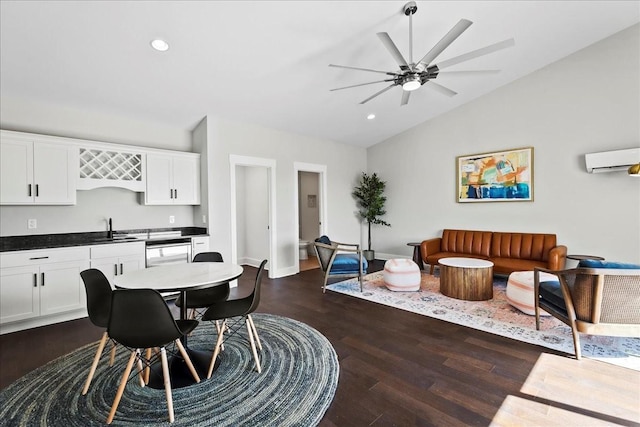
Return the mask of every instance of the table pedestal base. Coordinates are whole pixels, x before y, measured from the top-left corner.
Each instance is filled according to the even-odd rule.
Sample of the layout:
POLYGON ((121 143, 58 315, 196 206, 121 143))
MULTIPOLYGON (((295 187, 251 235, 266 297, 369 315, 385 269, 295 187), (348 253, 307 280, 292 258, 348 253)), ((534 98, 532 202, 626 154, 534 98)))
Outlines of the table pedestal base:
MULTIPOLYGON (((184 360, 180 354, 176 354, 168 359, 171 382, 171 389, 186 387, 197 383, 191 373, 184 360)), ((210 362, 214 352, 185 348, 199 376, 201 381, 206 380, 210 362)), ((148 386, 155 389, 164 389, 162 369, 160 361, 151 366, 151 371, 148 386)), ((220 353, 214 367, 214 374, 220 363, 222 353, 220 353)))
POLYGON ((493 279, 492 268, 475 268, 453 267, 440 264, 440 290, 443 295, 454 298, 472 301, 488 300, 493 298, 493 279))

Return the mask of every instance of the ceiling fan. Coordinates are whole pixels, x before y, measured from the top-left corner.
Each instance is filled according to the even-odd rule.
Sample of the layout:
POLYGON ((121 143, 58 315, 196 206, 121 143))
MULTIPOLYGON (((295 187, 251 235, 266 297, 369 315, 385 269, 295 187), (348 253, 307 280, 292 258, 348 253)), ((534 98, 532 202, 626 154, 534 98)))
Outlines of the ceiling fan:
MULTIPOLYGON (((395 86, 401 86, 403 90, 401 105, 406 105, 409 101, 411 91, 415 90, 426 84, 431 88, 447 96, 455 96, 456 92, 433 81, 440 75, 440 70, 514 45, 514 39, 505 40, 455 57, 435 64, 431 63, 473 23, 463 18, 428 52, 418 62, 413 62, 412 16, 417 12, 417 4, 413 1, 404 5, 403 10, 404 14, 409 17, 409 62, 404 58, 395 44, 386 32, 378 32, 378 36, 400 67, 400 71, 383 71, 364 68, 331 64, 328 66, 349 69, 386 74, 390 77, 383 80, 330 89, 334 91, 385 82, 393 83, 359 103, 364 104, 395 86)), ((484 74, 495 74, 500 70, 475 70, 473 71, 450 71, 444 73, 461 75, 484 74)))

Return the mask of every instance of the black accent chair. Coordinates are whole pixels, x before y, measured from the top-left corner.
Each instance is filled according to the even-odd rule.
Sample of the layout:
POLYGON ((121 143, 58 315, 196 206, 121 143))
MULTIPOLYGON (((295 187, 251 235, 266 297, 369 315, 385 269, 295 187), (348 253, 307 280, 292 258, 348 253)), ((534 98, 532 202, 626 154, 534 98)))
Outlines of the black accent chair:
MULTIPOLYGON (((97 349, 95 356, 81 395, 86 395, 107 341, 109 337, 107 330, 111 306, 111 299, 112 289, 108 280, 100 270, 96 269, 89 269, 81 272, 80 274, 83 281, 86 293, 87 309, 89 318, 94 325, 105 329, 97 349)), ((109 366, 113 365, 115 357, 116 346, 116 342, 112 340, 112 345, 109 366)))
MULTIPOLYGON (((190 318, 195 318, 198 309, 206 308, 215 303, 226 300, 229 296, 230 290, 229 282, 212 287, 200 290, 190 291, 186 292, 187 300, 187 304, 186 308, 191 310, 190 318)), ((203 252, 198 254, 193 258, 193 262, 223 262, 223 256, 218 252, 203 252)), ((180 295, 175 301, 175 305, 178 307, 182 307, 182 296, 180 295)))
POLYGON ((154 358, 159 356, 161 361, 170 423, 174 421, 174 415, 170 376, 165 346, 170 343, 174 342, 196 382, 201 381, 180 339, 191 332, 199 323, 195 320, 174 320, 172 313, 160 293, 152 289, 136 289, 134 290, 115 290, 112 294, 111 310, 108 327, 108 334, 119 343, 132 351, 128 361, 107 420, 107 425, 112 422, 134 364, 137 362, 139 374, 141 378, 141 386, 145 385, 142 379, 142 364, 150 366, 154 358), (141 349, 148 349, 160 347, 153 359, 149 350, 146 357, 142 356, 141 349))
POLYGON ((262 351, 262 346, 251 315, 258 307, 260 300, 260 289, 262 278, 267 261, 265 258, 260 265, 256 277, 253 291, 247 297, 219 302, 212 305, 207 309, 202 318, 203 321, 214 321, 223 320, 222 326, 218 333, 218 336, 208 372, 207 378, 211 378, 217 357, 220 352, 224 339, 224 334, 227 329, 230 331, 229 336, 238 331, 242 325, 242 320, 246 325, 249 339, 257 371, 261 374, 261 367, 256 346, 262 351), (227 320, 236 317, 240 317, 239 319, 235 319, 229 329, 227 326, 227 320))

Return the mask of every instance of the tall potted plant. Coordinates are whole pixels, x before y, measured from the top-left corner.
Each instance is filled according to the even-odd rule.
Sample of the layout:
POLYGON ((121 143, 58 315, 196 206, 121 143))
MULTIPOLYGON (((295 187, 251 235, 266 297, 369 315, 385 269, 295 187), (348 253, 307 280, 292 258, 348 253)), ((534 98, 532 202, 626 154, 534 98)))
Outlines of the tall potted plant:
POLYGON ((371 225, 374 224, 389 226, 391 225, 379 217, 387 213, 384 207, 386 200, 384 193, 386 183, 378 178, 376 173, 369 175, 363 172, 360 178, 359 185, 355 187, 352 196, 356 199, 359 209, 358 213, 361 218, 367 222, 368 228, 368 247, 363 252, 364 257, 369 261, 373 260, 375 256, 374 252, 371 248, 371 225))

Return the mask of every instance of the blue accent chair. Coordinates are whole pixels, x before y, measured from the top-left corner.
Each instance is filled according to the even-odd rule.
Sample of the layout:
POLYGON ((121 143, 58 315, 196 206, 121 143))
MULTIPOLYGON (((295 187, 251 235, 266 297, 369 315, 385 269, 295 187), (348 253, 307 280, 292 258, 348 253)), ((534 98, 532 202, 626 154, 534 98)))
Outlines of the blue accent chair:
POLYGON ((362 256, 362 252, 359 244, 351 244, 332 241, 324 235, 314 240, 314 245, 319 263, 322 270, 325 273, 323 285, 323 294, 326 290, 326 286, 329 278, 345 277, 358 277, 360 285, 360 289, 362 292, 362 276, 367 273, 368 263, 362 256))
POLYGON ((594 260, 582 260, 577 268, 557 271, 536 267, 534 271, 534 285, 536 328, 540 330, 540 309, 542 309, 571 327, 576 359, 581 359, 581 350, 579 334, 633 337, 640 337, 640 265, 594 260), (558 280, 540 281, 540 271, 556 275, 558 280))

